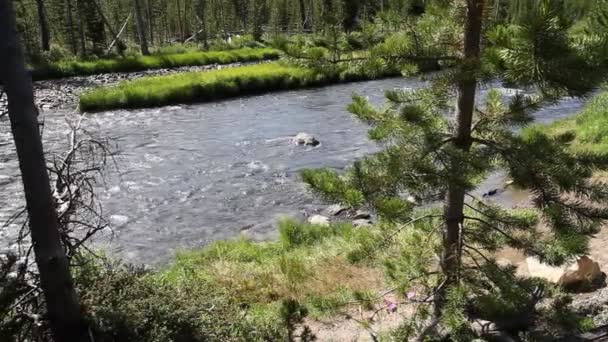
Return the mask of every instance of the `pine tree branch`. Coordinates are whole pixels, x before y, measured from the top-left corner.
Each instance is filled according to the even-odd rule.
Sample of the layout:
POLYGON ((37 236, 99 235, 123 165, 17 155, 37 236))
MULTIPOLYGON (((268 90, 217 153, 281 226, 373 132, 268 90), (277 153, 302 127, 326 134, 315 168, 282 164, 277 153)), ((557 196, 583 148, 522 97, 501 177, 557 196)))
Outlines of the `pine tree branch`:
POLYGON ((538 255, 537 251, 536 253, 530 246, 523 245, 522 242, 516 239, 501 229, 497 227, 482 219, 474 217, 468 216, 464 216, 465 219, 467 219, 479 222, 501 234, 502 235, 513 243, 511 247, 521 248, 522 249, 526 248, 526 251, 530 251, 538 255))
POLYGON ((442 215, 426 215, 411 220, 403 224, 402 227, 393 232, 391 235, 384 239, 385 242, 389 240, 391 240, 397 235, 404 229, 410 225, 419 221, 424 220, 422 219, 435 218, 442 217, 442 215))

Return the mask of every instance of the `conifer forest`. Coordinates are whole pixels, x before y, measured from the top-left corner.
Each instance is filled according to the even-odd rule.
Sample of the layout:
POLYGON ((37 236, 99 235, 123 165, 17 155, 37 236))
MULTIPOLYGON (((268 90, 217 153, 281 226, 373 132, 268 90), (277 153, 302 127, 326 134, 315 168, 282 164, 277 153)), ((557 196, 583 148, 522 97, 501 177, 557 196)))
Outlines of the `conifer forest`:
POLYGON ((0 0, 0 342, 381 341, 608 341, 608 4, 608 0, 0 0))

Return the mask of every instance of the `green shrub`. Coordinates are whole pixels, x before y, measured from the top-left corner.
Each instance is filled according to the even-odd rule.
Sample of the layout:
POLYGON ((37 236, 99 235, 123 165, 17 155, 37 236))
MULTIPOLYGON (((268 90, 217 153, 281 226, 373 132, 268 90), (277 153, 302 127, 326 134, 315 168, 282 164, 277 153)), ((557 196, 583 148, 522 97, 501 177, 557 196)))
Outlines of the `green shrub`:
POLYGON ((76 269, 75 279, 82 303, 89 319, 96 341, 118 342, 123 341, 173 341, 177 342, 214 341, 260 341, 282 339, 286 329, 256 325, 255 320, 243 319, 245 313, 239 305, 233 301, 231 296, 211 281, 200 276, 193 272, 175 277, 166 277, 163 272, 152 273, 135 268, 118 264, 110 264, 94 261, 76 269))

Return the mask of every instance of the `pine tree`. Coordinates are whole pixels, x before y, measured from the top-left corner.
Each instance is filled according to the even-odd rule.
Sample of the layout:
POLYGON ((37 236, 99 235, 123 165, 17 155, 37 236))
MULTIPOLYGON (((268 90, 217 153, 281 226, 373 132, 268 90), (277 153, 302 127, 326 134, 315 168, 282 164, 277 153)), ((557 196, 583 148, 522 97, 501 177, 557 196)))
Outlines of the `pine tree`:
MULTIPOLYGON (((452 340, 471 340, 476 336, 467 320, 473 318, 493 321, 502 330, 514 335, 532 325, 535 313, 534 304, 542 295, 541 284, 533 279, 517 278, 514 267, 498 265, 492 256, 495 251, 506 246, 515 248, 548 264, 559 265, 586 253, 588 239, 608 217, 608 194, 606 184, 593 179, 594 171, 608 169, 608 155, 590 151, 574 151, 568 147, 575 137, 573 132, 552 136, 537 128, 528 128, 521 134, 513 131, 531 124, 533 112, 566 96, 585 96, 601 82, 606 74, 606 62, 601 51, 605 51, 606 39, 578 39, 569 33, 576 23, 569 13, 549 0, 541 0, 515 23, 493 21, 484 0, 465 0, 454 4, 438 1, 437 6, 450 7, 459 15, 464 41, 455 65, 447 71, 432 77, 429 88, 417 90, 393 90, 386 93, 388 104, 380 108, 373 107, 362 97, 356 95, 348 109, 358 118, 371 125, 368 136, 385 148, 381 151, 357 161, 347 173, 341 174, 331 170, 306 170, 302 172, 303 179, 316 191, 329 200, 342 202, 354 208, 366 206, 374 209, 380 219, 380 226, 392 232, 407 230, 412 249, 403 251, 399 260, 387 263, 388 273, 403 289, 415 288, 426 301, 418 306, 417 316, 400 331, 407 337, 446 331, 452 340), (530 209, 507 210, 472 194, 483 179, 496 168, 505 169, 515 185, 531 191, 533 197, 530 209), (509 86, 535 90, 533 95, 521 92, 507 100, 498 90, 490 90, 483 101, 479 97, 479 87, 498 79, 509 86), (443 210, 421 209, 439 200, 443 201, 443 210)), ((604 31, 595 36, 607 37, 604 31)), ((453 46, 459 44, 457 34, 453 46)))

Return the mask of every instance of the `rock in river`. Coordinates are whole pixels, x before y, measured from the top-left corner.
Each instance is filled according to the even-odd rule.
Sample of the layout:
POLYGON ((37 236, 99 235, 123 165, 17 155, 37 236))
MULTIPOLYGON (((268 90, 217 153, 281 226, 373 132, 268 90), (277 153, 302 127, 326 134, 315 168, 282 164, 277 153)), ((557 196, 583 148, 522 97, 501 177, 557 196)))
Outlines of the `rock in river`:
POLYGON ((592 291, 598 288, 605 286, 606 275, 601 271, 598 263, 586 256, 584 256, 577 260, 576 265, 572 265, 560 278, 558 283, 568 291, 573 292, 585 292, 592 291))
POLYGON ((357 210, 352 218, 353 218, 353 220, 365 219, 369 220, 371 218, 371 214, 369 212, 361 210, 357 210))
POLYGON ((324 211, 329 215, 332 216, 337 216, 349 209, 349 207, 339 204, 335 204, 330 206, 324 211))
POLYGON ((560 285, 566 290, 570 292, 586 292, 594 290, 605 285, 606 275, 600 269, 598 263, 586 256, 584 256, 566 267, 554 267, 540 262, 537 258, 529 257, 526 260, 528 271, 531 276, 543 278, 549 281, 560 285))
POLYGON ((311 216, 308 220, 309 223, 322 226, 329 226, 329 222, 330 222, 329 218, 326 217, 321 215, 313 215, 315 216, 311 216))
POLYGON ((298 145, 315 146, 319 145, 320 143, 315 137, 310 134, 302 132, 296 135, 293 139, 294 143, 298 145))

